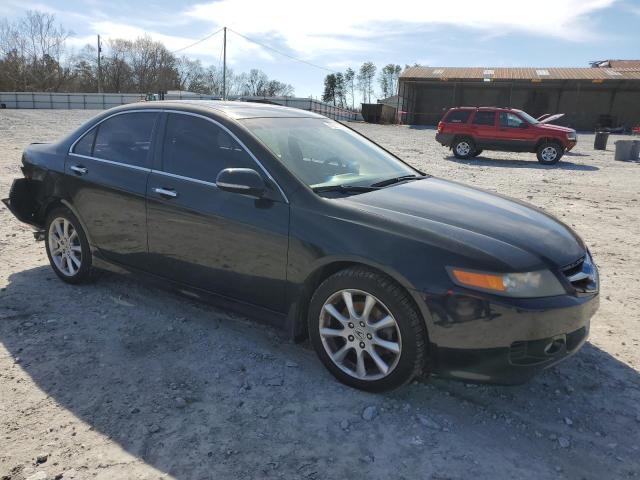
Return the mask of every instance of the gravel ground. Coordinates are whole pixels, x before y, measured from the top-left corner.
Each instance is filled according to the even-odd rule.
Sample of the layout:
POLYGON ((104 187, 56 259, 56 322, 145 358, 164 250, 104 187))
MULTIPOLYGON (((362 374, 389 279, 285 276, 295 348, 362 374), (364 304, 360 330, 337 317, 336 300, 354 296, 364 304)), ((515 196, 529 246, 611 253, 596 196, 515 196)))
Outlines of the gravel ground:
MULTIPOLYGON (((640 163, 613 162, 612 136, 608 152, 592 151, 593 135, 581 135, 579 146, 556 167, 540 167, 533 154, 487 153, 472 161, 458 161, 436 143, 431 129, 355 124, 357 128, 426 172, 517 197, 546 209, 577 229, 590 246, 602 273, 602 306, 593 320, 590 340, 580 353, 521 387, 482 386, 425 378, 393 393, 374 395, 352 390, 335 382, 308 347, 288 343, 284 334, 230 313, 161 291, 123 276, 106 274, 93 284, 75 287, 61 283, 48 266, 43 244, 34 242, 29 229, 0 207, 0 478, 14 480, 55 478, 140 479, 279 478, 459 479, 640 478, 640 280, 639 219, 640 163)), ((29 142, 56 139, 96 113, 88 111, 4 111, 0 111, 0 197, 6 196, 12 178, 19 175, 20 152, 29 142)))

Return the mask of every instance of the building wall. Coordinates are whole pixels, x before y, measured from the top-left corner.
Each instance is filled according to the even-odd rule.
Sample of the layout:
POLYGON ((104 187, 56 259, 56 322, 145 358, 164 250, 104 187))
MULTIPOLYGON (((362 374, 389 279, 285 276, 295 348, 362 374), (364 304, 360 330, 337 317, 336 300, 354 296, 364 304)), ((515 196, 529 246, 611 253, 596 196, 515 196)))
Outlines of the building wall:
POLYGON ((435 125, 446 111, 453 106, 494 106, 519 108, 536 117, 546 113, 563 113, 567 115, 557 122, 581 130, 593 130, 607 115, 612 117, 613 126, 623 125, 629 127, 640 124, 640 81, 625 81, 601 83, 570 81, 545 82, 537 83, 523 81, 519 82, 439 81, 401 81, 400 90, 403 107, 405 123, 435 125))

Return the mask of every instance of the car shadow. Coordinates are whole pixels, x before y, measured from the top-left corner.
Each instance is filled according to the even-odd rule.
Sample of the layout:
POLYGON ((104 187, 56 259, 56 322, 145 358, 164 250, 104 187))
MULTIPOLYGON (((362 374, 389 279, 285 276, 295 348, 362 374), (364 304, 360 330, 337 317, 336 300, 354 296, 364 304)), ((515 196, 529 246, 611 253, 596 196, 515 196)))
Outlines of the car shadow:
POLYGON ((489 158, 482 155, 472 159, 459 159, 452 155, 444 157, 449 161, 456 163, 472 166, 484 166, 491 167, 514 168, 546 169, 584 171, 598 171, 599 167, 588 165, 578 164, 564 160, 560 160, 557 164, 551 165, 545 165, 541 164, 535 160, 523 160, 495 159, 489 158))
MULTIPOLYGON (((47 266, 13 273, 5 290, 0 293, 0 342, 16 362, 6 373, 14 377, 25 375, 42 391, 42 398, 24 399, 25 405, 4 405, 4 413, 14 412, 11 422, 31 435, 43 435, 52 446, 51 463, 58 461, 67 447, 53 438, 68 441, 70 419, 58 413, 39 425, 17 413, 46 397, 144 463, 178 479, 281 477, 336 478, 354 471, 374 471, 377 478, 390 478, 401 464, 408 479, 414 473, 449 468, 452 457, 467 468, 509 478, 546 478, 555 475, 554 466, 561 465, 567 478, 619 478, 639 465, 630 448, 639 441, 639 429, 630 427, 640 420, 640 376, 638 372, 592 344, 556 368, 546 371, 527 385, 515 387, 484 386, 434 379, 422 380, 387 394, 373 395, 341 386, 325 371, 310 349, 289 343, 279 331, 200 303, 157 290, 123 276, 105 274, 95 283, 74 287, 60 282, 47 266), (379 416, 373 422, 361 419, 363 407, 375 405, 379 416), (569 459, 557 439, 566 437, 571 444, 569 459), (426 453, 447 448, 442 458, 426 453), (492 452, 499 452, 503 459, 497 466, 492 452), (607 444, 619 444, 613 456, 607 444), (520 438, 530 446, 523 452, 520 438)), ((100 458, 103 438, 95 445, 83 436, 84 457, 100 458)))
POLYGON ((592 155, 582 153, 574 152, 575 151, 564 152, 564 156, 573 157, 589 157, 592 155))

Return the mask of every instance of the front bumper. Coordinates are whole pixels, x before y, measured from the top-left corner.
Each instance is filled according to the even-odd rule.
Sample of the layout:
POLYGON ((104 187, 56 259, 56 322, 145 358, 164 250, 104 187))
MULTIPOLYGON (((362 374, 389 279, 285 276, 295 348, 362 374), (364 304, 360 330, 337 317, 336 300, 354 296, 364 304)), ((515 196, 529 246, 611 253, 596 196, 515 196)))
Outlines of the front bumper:
POLYGON ((519 384, 527 381, 538 372, 555 364, 578 351, 588 338, 590 322, 599 305, 599 295, 564 296, 534 299, 503 299, 475 297, 464 295, 448 295, 438 298, 425 298, 431 314, 427 327, 430 333, 433 373, 439 376, 482 382, 504 384, 519 384))
POLYGON ((577 144, 577 136, 575 140, 571 140, 567 142, 566 151, 571 151, 577 144))

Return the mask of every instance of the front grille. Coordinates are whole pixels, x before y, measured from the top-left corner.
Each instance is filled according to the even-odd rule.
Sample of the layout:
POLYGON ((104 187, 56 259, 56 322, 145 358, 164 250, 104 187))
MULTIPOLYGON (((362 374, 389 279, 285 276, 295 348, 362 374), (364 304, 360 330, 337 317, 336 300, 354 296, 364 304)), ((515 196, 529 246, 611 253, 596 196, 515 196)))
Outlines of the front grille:
POLYGON ((598 291, 598 275, 596 267, 589 254, 588 254, 577 261, 562 268, 561 270, 567 280, 575 290, 578 293, 593 293, 598 291))

